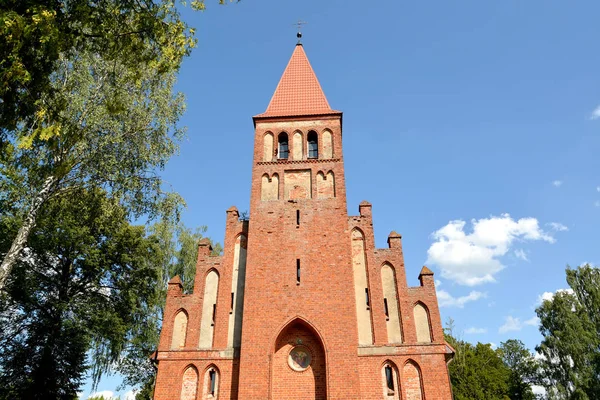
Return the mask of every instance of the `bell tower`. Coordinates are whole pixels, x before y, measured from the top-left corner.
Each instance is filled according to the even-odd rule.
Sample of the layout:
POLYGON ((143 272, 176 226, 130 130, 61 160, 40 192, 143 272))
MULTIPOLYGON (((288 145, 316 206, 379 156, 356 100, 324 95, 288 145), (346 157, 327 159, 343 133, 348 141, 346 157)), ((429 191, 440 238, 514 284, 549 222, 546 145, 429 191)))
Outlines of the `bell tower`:
POLYGON ((283 386, 295 381, 298 390, 315 393, 309 398, 356 398, 358 376, 356 368, 346 355, 356 351, 356 323, 353 298, 354 294, 349 264, 350 254, 342 143, 342 113, 331 109, 301 44, 297 44, 266 111, 254 117, 255 136, 249 233, 240 373, 240 398, 250 398, 249 393, 261 393, 274 399, 288 399, 281 391, 283 386), (289 366, 288 355, 294 346, 306 353, 319 368, 299 373, 289 366), (343 386, 327 385, 327 380, 347 382, 343 386), (351 318, 338 318, 340 314, 351 318))

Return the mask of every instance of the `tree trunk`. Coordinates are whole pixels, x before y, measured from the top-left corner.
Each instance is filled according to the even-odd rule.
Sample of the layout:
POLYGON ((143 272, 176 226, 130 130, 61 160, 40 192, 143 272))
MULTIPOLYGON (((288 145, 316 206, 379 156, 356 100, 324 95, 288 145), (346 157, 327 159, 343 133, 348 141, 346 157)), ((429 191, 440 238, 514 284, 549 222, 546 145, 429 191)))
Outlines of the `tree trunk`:
POLYGON ((0 266, 0 291, 4 288, 5 282, 9 275, 21 252, 27 243, 28 237, 36 222, 37 215, 42 205, 46 202, 53 192, 59 179, 54 176, 49 176, 45 181, 42 188, 34 199, 25 219, 12 243, 10 248, 4 257, 0 266))

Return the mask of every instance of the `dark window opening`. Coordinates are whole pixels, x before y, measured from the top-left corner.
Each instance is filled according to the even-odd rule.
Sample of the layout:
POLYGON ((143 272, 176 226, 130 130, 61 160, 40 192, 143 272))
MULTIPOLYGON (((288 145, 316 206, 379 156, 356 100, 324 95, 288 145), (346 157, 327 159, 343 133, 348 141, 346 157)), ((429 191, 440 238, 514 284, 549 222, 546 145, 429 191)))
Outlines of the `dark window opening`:
POLYGON ((307 136, 308 146, 308 158, 318 158, 318 137, 315 131, 310 131, 307 136))
POLYGON ((300 275, 301 277, 300 268, 300 259, 298 259, 296 260, 297 274, 297 284, 300 284, 300 275))
POLYGON ((386 320, 389 320, 389 314, 387 298, 384 298, 384 313, 385 311, 386 320))
POLYGON ((216 302, 214 305, 213 303, 212 319, 212 324, 210 325, 214 326, 215 325, 216 309, 216 302))
POLYGON ((210 370, 209 373, 209 378, 210 382, 209 387, 209 391, 210 395, 214 396, 215 392, 216 382, 216 371, 214 370, 210 370))
POLYGON ((234 306, 234 292, 232 292, 231 295, 231 299, 230 314, 232 314, 234 306))
POLYGON ((296 224, 299 225, 300 225, 300 211, 298 210, 296 210, 296 224))
POLYGON ((281 159, 288 159, 289 155, 289 151, 288 136, 285 132, 283 132, 279 134, 278 139, 278 158, 281 159))
POLYGON ((386 382, 388 390, 392 391, 393 393, 394 389, 394 385, 393 372, 392 367, 388 365, 385 368, 386 382))
POLYGON ((365 288, 365 292, 366 306, 368 310, 370 307, 369 290, 368 288, 365 288))

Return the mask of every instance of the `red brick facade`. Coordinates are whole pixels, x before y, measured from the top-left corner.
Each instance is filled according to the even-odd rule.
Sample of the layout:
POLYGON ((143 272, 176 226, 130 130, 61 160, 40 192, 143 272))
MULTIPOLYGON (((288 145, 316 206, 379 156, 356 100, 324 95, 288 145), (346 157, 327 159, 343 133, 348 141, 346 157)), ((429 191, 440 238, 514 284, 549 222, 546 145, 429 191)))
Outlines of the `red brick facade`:
POLYGON ((388 239, 389 248, 375 249, 370 203, 360 203, 358 216, 348 216, 347 211, 342 142, 342 113, 330 108, 302 47, 298 45, 265 113, 254 117, 255 137, 251 200, 249 221, 243 221, 234 206, 227 211, 223 256, 211 256, 208 242, 200 242, 194 292, 185 295, 177 277, 170 282, 159 348, 155 399, 238 399, 242 400, 359 399, 448 400, 452 398, 446 363, 452 355, 452 350, 444 341, 433 276, 427 268, 421 270, 419 287, 407 287, 400 234, 392 232, 388 239))

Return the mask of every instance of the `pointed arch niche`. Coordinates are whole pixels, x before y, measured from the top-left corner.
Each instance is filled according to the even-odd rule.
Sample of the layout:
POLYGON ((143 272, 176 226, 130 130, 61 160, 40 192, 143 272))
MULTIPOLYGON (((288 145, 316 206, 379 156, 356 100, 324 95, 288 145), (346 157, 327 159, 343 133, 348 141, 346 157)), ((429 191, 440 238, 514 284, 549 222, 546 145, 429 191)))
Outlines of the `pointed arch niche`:
POLYGON ((171 345, 171 350, 177 350, 181 349, 185 347, 185 343, 187 331, 188 316, 184 310, 180 310, 176 315, 174 319, 172 338, 171 345))
POLYGON ((274 136, 271 132, 267 132, 264 136, 263 143, 263 161, 272 161, 274 152, 273 150, 274 144, 274 136))
POLYGON ((286 326, 279 334, 275 342, 271 368, 272 368, 271 394, 269 398, 281 400, 311 399, 320 400, 327 400, 326 385, 326 362, 324 346, 317 332, 307 323, 301 319, 295 319, 286 326))
POLYGON ((322 152, 323 158, 328 159, 333 158, 333 151, 332 134, 329 130, 325 130, 322 134, 322 152))
POLYGON ((414 361, 410 360, 404 365, 403 372, 403 384, 405 392, 405 400, 423 400, 423 393, 421 372, 419 367, 414 361))
POLYGON ((417 342, 432 342, 429 315, 428 311, 426 307, 423 303, 419 302, 415 304, 413 314, 414 312, 414 320, 416 331, 417 342))
POLYGON ((246 236, 240 234, 236 239, 234 250, 234 256, 232 277, 231 300, 228 331, 228 347, 239 347, 241 343, 241 334, 243 310, 244 291, 246 270, 246 263, 247 241, 246 236))
POLYGON ((368 288, 365 247, 365 239, 363 234, 359 229, 355 228, 351 234, 352 260, 355 291, 356 308, 358 328, 358 333, 359 345, 369 345, 373 344, 373 340, 370 311, 370 298, 368 288))
POLYGON ((218 287, 219 281, 219 274, 214 270, 212 270, 206 275, 202 309, 202 317, 200 331, 199 348, 211 348, 213 344, 214 329, 216 313, 218 287))
POLYGON ((293 134, 292 145, 292 156, 293 160, 302 160, 303 158, 303 136, 301 132, 297 131, 293 134))
POLYGON ((189 365, 183 374, 182 380, 182 384, 180 400, 196 400, 198 384, 198 371, 193 365, 189 365))
POLYGON ((397 291, 397 287, 394 268, 387 262, 381 267, 381 276, 384 300, 384 309, 386 316, 386 320, 388 343, 402 343, 402 334, 400 322, 401 321, 399 312, 397 291))
POLYGON ((383 399, 388 400, 400 400, 401 398, 399 382, 399 377, 398 370, 395 364, 391 361, 387 361, 383 364, 381 372, 382 378, 383 399))

